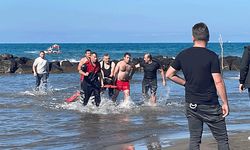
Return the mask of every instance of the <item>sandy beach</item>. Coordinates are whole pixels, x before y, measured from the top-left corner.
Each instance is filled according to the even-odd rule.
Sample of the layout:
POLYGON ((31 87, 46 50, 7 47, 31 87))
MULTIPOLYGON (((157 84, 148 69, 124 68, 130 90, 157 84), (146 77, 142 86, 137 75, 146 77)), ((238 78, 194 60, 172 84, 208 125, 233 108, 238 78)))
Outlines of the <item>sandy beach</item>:
MULTIPOLYGON (((245 131, 247 132, 239 132, 235 134, 229 135, 229 139, 230 149, 233 150, 246 150, 250 149, 250 140, 248 140, 248 138, 250 135, 250 131, 245 131)), ((214 138, 212 137, 206 137, 202 138, 201 150, 216 150, 217 148, 217 144, 214 138)), ((175 145, 165 148, 163 149, 166 150, 188 150, 188 147, 189 139, 182 139, 184 140, 179 140, 174 142, 175 145)))

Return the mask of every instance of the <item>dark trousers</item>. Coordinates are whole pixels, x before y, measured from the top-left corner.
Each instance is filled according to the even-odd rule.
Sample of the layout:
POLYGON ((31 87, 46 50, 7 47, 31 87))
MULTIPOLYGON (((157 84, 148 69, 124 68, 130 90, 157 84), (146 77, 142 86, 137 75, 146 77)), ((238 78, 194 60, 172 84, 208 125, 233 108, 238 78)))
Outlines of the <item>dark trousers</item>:
POLYGON ((83 100, 83 105, 86 106, 88 102, 91 95, 93 94, 94 98, 95 98, 95 102, 96 106, 99 106, 101 101, 100 96, 100 87, 95 85, 91 85, 87 83, 84 81, 82 81, 81 84, 81 92, 80 90, 81 97, 83 100))
POLYGON ((194 106, 194 105, 190 107, 190 103, 186 103, 185 106, 185 112, 188 122, 190 134, 190 137, 189 150, 200 150, 201 139, 203 130, 203 124, 206 123, 210 129, 213 135, 217 142, 218 148, 218 150, 229 150, 228 138, 225 120, 226 119, 221 116, 223 116, 222 109, 220 105, 197 105, 197 107, 194 106))
POLYGON ((47 83, 48 73, 43 73, 45 74, 37 74, 36 79, 36 89, 38 92, 39 88, 41 82, 41 80, 46 90, 47 87, 47 83))

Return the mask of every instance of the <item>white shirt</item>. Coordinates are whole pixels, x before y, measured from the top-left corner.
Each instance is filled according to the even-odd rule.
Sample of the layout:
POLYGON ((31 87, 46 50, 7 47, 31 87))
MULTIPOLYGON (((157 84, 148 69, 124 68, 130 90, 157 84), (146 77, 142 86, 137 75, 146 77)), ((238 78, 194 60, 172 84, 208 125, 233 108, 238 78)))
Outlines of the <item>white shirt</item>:
POLYGON ((42 59, 41 57, 37 57, 39 58, 36 58, 33 64, 34 67, 35 65, 37 74, 42 74, 47 73, 47 71, 46 67, 50 66, 49 65, 49 63, 47 59, 42 59))

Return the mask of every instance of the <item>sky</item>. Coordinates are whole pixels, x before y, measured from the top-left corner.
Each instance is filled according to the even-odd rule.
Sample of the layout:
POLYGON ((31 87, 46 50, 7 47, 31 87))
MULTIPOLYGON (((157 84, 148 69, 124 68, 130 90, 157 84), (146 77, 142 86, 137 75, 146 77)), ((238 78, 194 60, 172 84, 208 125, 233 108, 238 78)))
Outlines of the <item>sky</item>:
POLYGON ((191 30, 193 25, 200 22, 206 23, 209 28, 210 34, 210 42, 218 42, 219 34, 221 34, 223 41, 240 42, 250 42, 250 13, 249 8, 250 4, 250 0, 205 0, 136 0, 0 0, 0 16, 1 20, 0 27, 0 43, 79 43, 171 43, 192 42, 191 36, 192 34, 191 30))

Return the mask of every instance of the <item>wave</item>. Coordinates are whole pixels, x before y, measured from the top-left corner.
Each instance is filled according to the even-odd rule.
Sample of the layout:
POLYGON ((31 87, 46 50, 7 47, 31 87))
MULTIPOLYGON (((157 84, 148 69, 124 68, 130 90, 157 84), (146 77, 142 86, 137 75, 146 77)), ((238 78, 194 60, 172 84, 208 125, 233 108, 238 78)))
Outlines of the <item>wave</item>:
POLYGON ((24 53, 28 53, 39 54, 41 52, 39 51, 35 50, 37 51, 24 51, 24 53))

